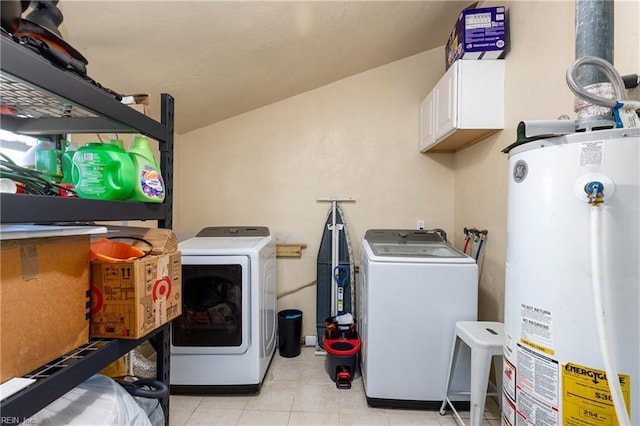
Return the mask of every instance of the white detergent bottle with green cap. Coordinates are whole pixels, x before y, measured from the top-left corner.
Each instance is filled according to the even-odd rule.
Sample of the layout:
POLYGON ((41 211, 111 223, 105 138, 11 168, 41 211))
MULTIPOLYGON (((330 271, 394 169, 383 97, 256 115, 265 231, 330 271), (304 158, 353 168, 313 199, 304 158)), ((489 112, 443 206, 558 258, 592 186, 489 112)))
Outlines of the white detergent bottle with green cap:
POLYGON ((135 136, 131 147, 128 152, 134 163, 136 178, 136 183, 132 192, 129 198, 132 200, 151 203, 163 203, 165 196, 165 188, 159 165, 156 159, 150 149, 148 139, 143 136, 135 136))

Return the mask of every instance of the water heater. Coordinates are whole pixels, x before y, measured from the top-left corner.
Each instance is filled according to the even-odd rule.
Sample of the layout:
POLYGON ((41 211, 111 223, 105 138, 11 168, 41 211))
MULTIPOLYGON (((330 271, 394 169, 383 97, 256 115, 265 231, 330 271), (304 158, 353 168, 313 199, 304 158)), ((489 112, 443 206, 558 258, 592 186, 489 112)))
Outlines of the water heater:
POLYGON ((505 300, 505 334, 503 384, 503 420, 505 424, 564 425, 618 425, 614 403, 616 399, 609 386, 612 370, 618 374, 618 406, 622 399, 632 425, 640 424, 640 128, 593 131, 531 141, 512 148, 509 153, 508 212, 505 300), (597 191, 598 202, 592 204, 597 191))

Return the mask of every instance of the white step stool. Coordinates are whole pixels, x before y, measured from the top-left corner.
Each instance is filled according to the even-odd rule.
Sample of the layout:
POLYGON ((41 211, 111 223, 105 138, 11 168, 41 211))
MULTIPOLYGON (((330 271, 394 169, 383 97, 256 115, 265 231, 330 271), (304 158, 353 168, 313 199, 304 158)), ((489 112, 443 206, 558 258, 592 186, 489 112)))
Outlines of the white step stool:
POLYGON ((441 416, 446 413, 447 405, 451 407, 454 415, 460 423, 465 424, 449 399, 449 389, 452 383, 455 364, 458 355, 461 342, 465 343, 471 350, 471 363, 470 392, 458 392, 450 394, 470 394, 470 426, 478 426, 482 425, 485 403, 487 395, 497 395, 501 404, 502 382, 503 348, 505 338, 504 333, 503 323, 497 322, 471 321, 457 321, 455 328, 455 333, 449 368, 448 382, 440 412, 441 416), (496 384, 497 392, 487 393, 488 381, 492 358, 493 359, 496 376, 496 384))

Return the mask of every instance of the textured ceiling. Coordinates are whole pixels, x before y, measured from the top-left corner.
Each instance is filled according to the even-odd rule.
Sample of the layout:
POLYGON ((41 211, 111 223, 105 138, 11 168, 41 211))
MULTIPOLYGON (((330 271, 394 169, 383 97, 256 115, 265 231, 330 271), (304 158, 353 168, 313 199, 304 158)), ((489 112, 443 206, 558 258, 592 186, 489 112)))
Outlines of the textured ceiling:
POLYGON ((63 1, 58 4, 65 16, 61 29, 64 39, 88 58, 88 74, 103 85, 120 93, 149 93, 152 97, 152 106, 157 114, 160 92, 170 93, 176 100, 176 132, 184 133, 324 85, 329 83, 445 44, 451 29, 460 11, 472 3, 468 1, 160 1, 63 1))

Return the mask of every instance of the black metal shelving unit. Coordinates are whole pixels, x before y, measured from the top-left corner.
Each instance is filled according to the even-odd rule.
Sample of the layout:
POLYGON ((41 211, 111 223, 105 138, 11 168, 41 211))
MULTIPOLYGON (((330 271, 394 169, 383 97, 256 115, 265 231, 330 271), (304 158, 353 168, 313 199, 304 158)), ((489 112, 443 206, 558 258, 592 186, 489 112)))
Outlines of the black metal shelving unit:
MULTIPOLYGON (((140 340, 108 339, 93 339, 88 343, 65 355, 44 365, 23 377, 35 379, 35 383, 24 390, 2 401, 1 410, 3 424, 15 424, 23 421, 108 365, 114 360, 124 355, 145 341, 151 339, 163 339, 168 332, 169 325, 165 324, 140 340)), ((159 378, 163 373, 162 368, 168 369, 168 364, 160 363, 160 351, 157 365, 159 378)), ((165 419, 168 420, 168 416, 165 411, 165 419)))
MULTIPOLYGON (((111 94, 88 79, 59 67, 4 34, 0 39, 0 100, 3 106, 11 107, 19 113, 13 116, 3 115, 0 122, 2 129, 31 136, 76 133, 141 133, 159 142, 160 163, 166 191, 164 204, 152 204, 124 201, 110 201, 0 193, 0 223, 40 223, 87 222, 113 220, 157 220, 159 228, 172 228, 173 175, 174 98, 168 94, 161 94, 161 122, 156 121, 121 103, 111 94)), ((14 395, 0 402, 2 424, 24 420, 143 342, 149 340, 157 351, 157 378, 169 385, 170 351, 169 326, 165 325, 139 340, 104 339, 96 340, 24 377, 36 378, 36 382, 14 395)), ((167 425, 169 416, 169 395, 161 401, 167 425)))

